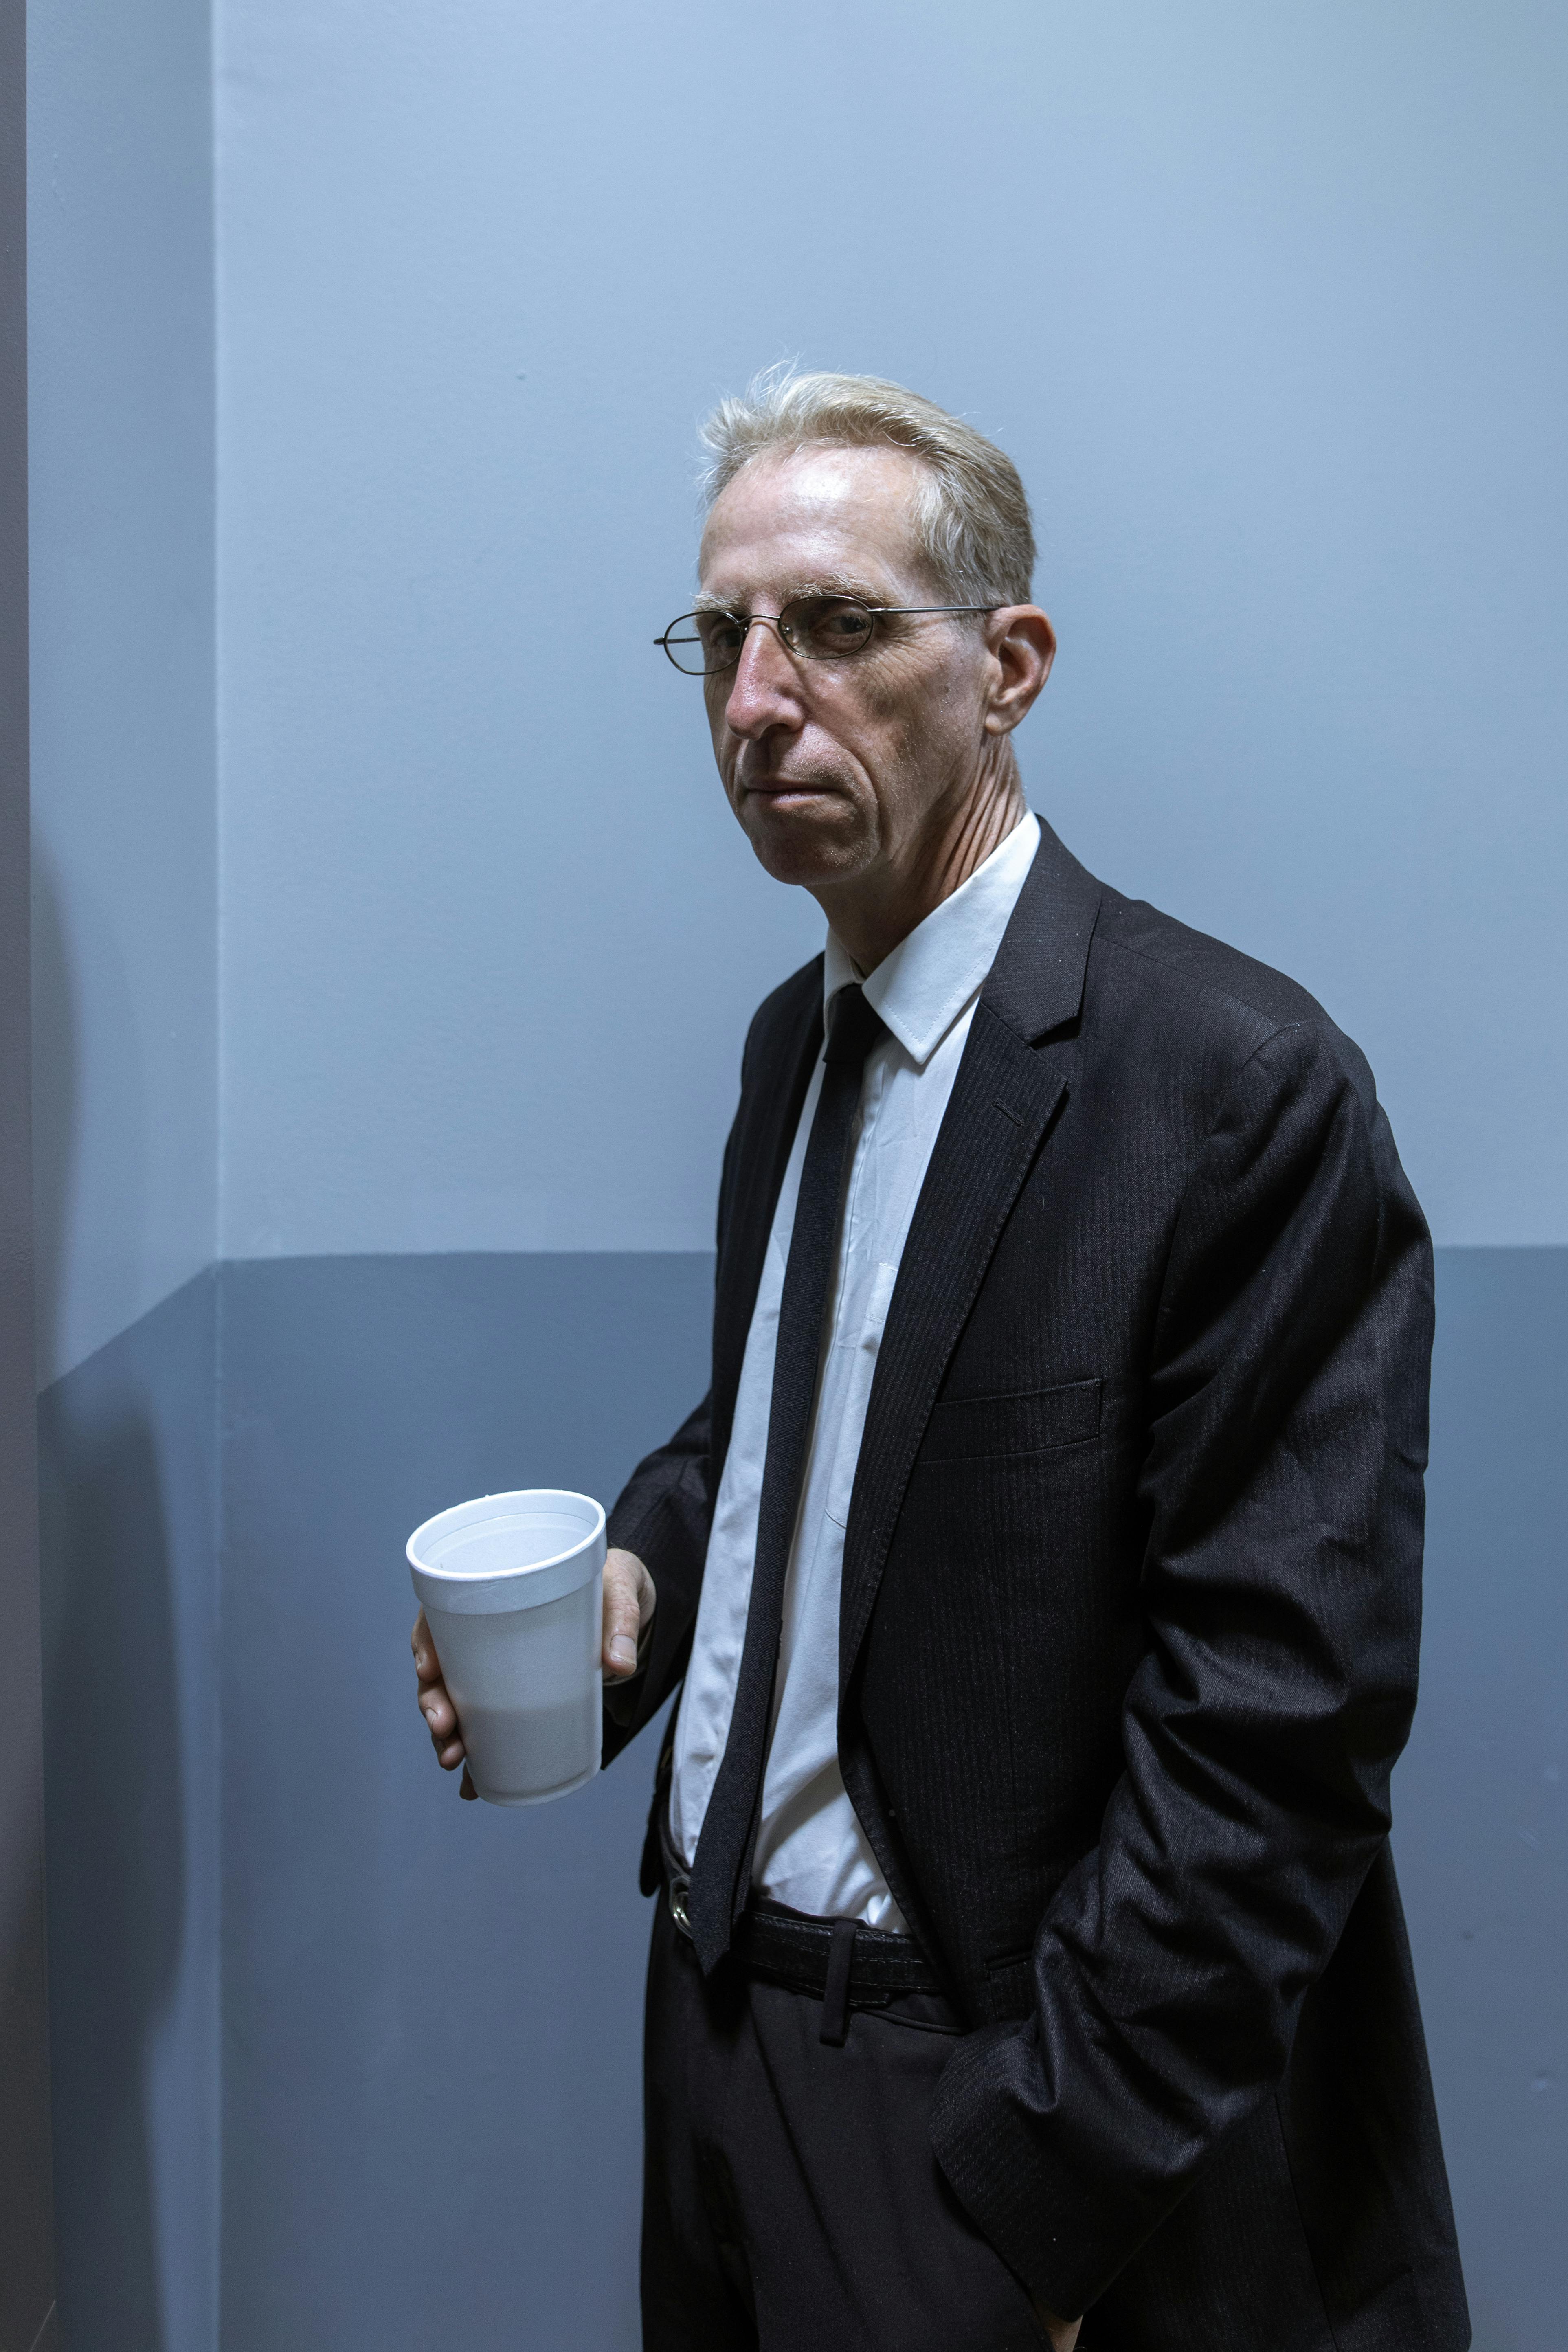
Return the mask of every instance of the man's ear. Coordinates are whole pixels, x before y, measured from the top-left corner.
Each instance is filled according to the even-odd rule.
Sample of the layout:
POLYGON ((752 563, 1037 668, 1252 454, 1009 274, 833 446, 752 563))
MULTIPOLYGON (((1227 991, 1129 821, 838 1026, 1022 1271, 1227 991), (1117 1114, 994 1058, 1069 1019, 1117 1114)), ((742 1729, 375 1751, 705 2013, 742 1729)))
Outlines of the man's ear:
POLYGON ((1013 731, 1025 717, 1044 687, 1054 659, 1058 641, 1047 615, 1037 605, 1005 606, 988 617, 987 638, 994 667, 991 703, 984 720, 985 730, 998 735, 1013 731))

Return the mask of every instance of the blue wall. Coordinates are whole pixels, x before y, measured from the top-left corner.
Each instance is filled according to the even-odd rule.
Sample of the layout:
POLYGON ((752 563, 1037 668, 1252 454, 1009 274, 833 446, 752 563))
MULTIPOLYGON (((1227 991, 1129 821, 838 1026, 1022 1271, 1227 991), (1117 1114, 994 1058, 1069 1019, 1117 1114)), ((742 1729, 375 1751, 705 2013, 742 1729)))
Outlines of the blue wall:
POLYGON ((33 0, 29 9, 29 341, 34 877, 35 1131, 40 1380, 68 1370, 213 1260, 216 1214, 216 841, 214 646, 214 236, 209 26, 206 0, 164 0, 128 9, 117 0, 33 0))
POLYGON ((553 1480, 607 1496, 705 1388, 711 1261, 676 1254, 271 1262, 227 1269, 225 1318, 225 2352, 357 2352, 441 2342, 472 2352, 630 2352, 636 2342, 642 1959, 647 1916, 636 1886, 657 1735, 574 1804, 514 1814, 460 1801, 411 1716, 406 1533, 453 1496, 553 1480))
POLYGON ((689 593, 694 419, 715 394, 781 352, 908 380, 998 435, 1021 465, 1043 526, 1039 592, 1061 628, 1061 660, 1021 745, 1033 797, 1094 869, 1300 976, 1369 1052, 1439 1241, 1568 1242, 1568 1045, 1563 1003, 1565 485, 1568 16, 1539 1, 1331 0, 1312 9, 1056 0, 861 0, 818 25, 698 0, 678 6, 223 0, 218 19, 222 694, 225 855, 225 1254, 707 1246, 712 1171, 749 1006, 816 940, 809 909, 767 886, 718 800, 696 699, 648 643, 689 593))
POLYGON ((648 644, 690 583, 693 420, 716 393, 778 353, 903 376, 1001 436, 1034 490, 1063 657, 1021 746, 1033 798, 1096 870, 1299 974, 1367 1047, 1440 1242, 1442 1254, 1426 1697, 1399 1786, 1399 1843, 1482 2352, 1533 2352, 1559 2330, 1563 2198, 1562 1532, 1547 1479, 1564 1433, 1563 664, 1565 21, 1547 5, 1333 0, 1318 10, 865 0, 811 38, 720 7, 216 0, 154 0, 133 11, 33 0, 32 331, 39 1191, 57 2163, 67 2352, 363 2352, 453 2330, 476 2349, 631 2343, 641 1909, 630 1888, 649 1760, 636 1756, 573 1805, 507 1821, 457 1801, 429 1764, 407 1695, 405 1532, 430 1507, 513 1478, 569 1477, 605 1495, 699 1385, 714 1172, 751 1003, 818 941, 815 910, 764 882, 718 798, 694 698, 648 644), (570 2226, 596 2196, 608 2252, 570 2226))
POLYGON ((45 1645, 46 1817, 59 2306, 66 2352, 212 2352, 216 2326, 219 2107, 215 1319, 217 1102, 213 178, 210 29, 206 0, 30 0, 28 38, 34 1123, 45 1645))

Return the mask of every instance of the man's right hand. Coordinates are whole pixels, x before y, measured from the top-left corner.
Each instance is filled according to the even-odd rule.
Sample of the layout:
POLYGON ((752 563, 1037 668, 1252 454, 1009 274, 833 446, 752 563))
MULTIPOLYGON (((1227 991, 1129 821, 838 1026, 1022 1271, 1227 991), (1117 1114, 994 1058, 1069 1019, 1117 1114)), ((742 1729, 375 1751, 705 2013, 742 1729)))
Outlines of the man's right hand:
POLYGON ((477 1795, 466 1765, 466 1751, 458 1728, 456 1710, 446 1688, 439 1662, 422 1607, 414 1624, 411 1640, 418 1686, 418 1706, 426 1721, 438 1762, 447 1772, 464 1765, 460 1793, 467 1800, 477 1795))
MULTIPOLYGON (((628 1551, 612 1549, 607 1552, 603 1580, 602 1664, 606 1680, 624 1683, 637 1674, 657 1601, 652 1577, 643 1562, 628 1551)), ((442 1677, 440 1664, 423 1609, 413 1628, 412 1644, 418 1685, 418 1703, 441 1768, 447 1772, 464 1765, 460 1793, 466 1800, 477 1796, 466 1763, 466 1754, 455 1708, 442 1677)))

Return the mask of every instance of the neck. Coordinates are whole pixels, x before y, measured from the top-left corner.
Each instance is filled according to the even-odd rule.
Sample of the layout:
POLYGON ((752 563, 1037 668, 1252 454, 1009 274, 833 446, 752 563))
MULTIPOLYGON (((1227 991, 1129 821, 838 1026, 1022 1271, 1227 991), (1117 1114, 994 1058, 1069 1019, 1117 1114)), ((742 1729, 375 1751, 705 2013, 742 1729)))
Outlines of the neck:
POLYGON ((971 788, 952 807, 939 803, 927 824, 901 852, 879 860, 872 869, 846 882, 812 887, 833 929, 860 971, 867 974, 983 864, 1020 823, 1026 812, 1016 762, 1010 743, 1004 743, 971 788))

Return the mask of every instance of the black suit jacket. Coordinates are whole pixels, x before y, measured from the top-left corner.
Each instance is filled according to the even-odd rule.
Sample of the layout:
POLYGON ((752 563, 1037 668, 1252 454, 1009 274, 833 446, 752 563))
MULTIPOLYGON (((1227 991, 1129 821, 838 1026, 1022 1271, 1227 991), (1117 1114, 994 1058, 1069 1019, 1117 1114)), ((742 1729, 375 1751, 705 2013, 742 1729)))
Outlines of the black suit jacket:
MULTIPOLYGON (((1432 1297, 1430 1243, 1362 1055, 1293 982, 1095 881, 1047 829, 981 999, 909 1234, 876 1370, 848 1520, 841 1593, 839 1752, 847 1788, 900 1906, 972 2024, 944 2074, 932 2135, 947 2180, 1003 2256, 1050 2308, 1090 2312, 1084 2345, 1164 2352, 1460 2352, 1469 2333, 1415 1991, 1388 1846, 1390 1775, 1415 1705, 1432 1297)), ((611 1538, 648 1562, 659 1596, 645 1676, 611 1704, 607 1753, 652 1716, 685 1671, 710 1527, 773 1206, 821 1033, 820 959, 775 991, 753 1019, 721 1186, 712 1393, 671 1442, 640 1465, 611 1517, 611 1538)))

